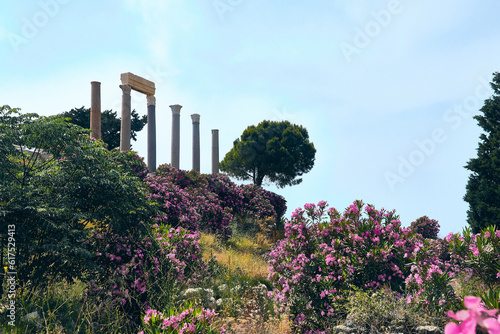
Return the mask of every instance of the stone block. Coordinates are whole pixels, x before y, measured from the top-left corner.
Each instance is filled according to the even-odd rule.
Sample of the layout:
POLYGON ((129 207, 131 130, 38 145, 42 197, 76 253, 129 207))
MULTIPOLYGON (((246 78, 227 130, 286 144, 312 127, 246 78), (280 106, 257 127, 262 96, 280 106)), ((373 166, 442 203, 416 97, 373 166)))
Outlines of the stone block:
POLYGON ((147 95, 155 95, 155 84, 152 82, 139 76, 133 74, 129 72, 121 73, 121 79, 122 85, 129 85, 132 89, 147 95))

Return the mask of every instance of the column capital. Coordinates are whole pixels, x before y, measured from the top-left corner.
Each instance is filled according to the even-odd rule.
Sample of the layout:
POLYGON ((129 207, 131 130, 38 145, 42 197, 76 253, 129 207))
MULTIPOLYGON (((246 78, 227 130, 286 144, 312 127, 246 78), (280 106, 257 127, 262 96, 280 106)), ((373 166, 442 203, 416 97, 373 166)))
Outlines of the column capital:
POLYGON ((190 115, 193 123, 200 123, 200 115, 198 114, 192 114, 190 115))
POLYGON ((147 95, 147 106, 154 105, 156 105, 156 99, 154 95, 147 95))
POLYGON ((180 115, 180 111, 182 107, 181 105, 176 104, 174 105, 170 105, 169 107, 171 108, 173 115, 180 115))
POLYGON ((130 95, 131 90, 131 86, 127 85, 121 85, 119 86, 122 90, 124 95, 125 94, 126 95, 130 95))

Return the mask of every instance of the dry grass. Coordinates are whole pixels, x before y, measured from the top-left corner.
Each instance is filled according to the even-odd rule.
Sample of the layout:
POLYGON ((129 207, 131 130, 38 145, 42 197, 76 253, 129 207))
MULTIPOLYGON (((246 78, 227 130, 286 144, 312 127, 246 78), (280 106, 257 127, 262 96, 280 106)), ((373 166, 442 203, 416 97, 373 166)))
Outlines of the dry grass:
POLYGON ((210 257, 215 256, 218 262, 227 266, 230 271, 242 270, 247 277, 255 279, 266 279, 268 273, 267 271, 268 265, 260 255, 257 254, 262 253, 263 248, 268 246, 267 244, 261 245, 247 238, 239 237, 229 241, 227 245, 223 245, 214 235, 208 234, 202 234, 200 240, 200 244, 203 251, 203 256, 207 261, 210 257))
POLYGON ((224 318, 221 323, 224 328, 231 334, 291 334, 292 332, 289 326, 288 318, 279 319, 275 318, 269 320, 265 322, 257 317, 244 316, 246 317, 239 317, 238 319, 232 318, 224 318))
MULTIPOLYGON (((200 245, 202 249, 204 258, 207 260, 215 256, 218 262, 225 265, 230 272, 242 272, 247 277, 251 279, 263 280, 267 279, 268 271, 267 272, 268 265, 264 260, 262 255, 269 250, 272 243, 259 232, 254 238, 240 236, 236 236, 225 242, 218 240, 216 236, 209 234, 202 234, 200 240, 200 245)), ((219 319, 218 324, 225 328, 230 334, 287 334, 292 333, 288 319, 285 315, 280 318, 274 315, 266 317, 262 304, 259 304, 258 297, 251 294, 245 294, 242 300, 244 305, 241 311, 237 317, 228 316, 226 312, 222 311, 219 319)))

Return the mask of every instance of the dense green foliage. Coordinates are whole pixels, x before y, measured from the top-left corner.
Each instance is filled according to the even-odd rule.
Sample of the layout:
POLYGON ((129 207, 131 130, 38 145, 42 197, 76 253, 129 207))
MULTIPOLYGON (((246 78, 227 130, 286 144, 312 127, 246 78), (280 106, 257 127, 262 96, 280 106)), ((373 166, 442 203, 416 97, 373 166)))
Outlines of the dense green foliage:
POLYGON ((484 114, 474 116, 483 132, 480 136, 481 141, 479 142, 477 158, 470 159, 465 168, 471 171, 467 185, 464 200, 469 203, 469 209, 467 212, 468 219, 467 220, 474 233, 478 233, 482 228, 496 224, 500 221, 500 73, 496 72, 491 83, 493 91, 493 96, 485 101, 483 107, 479 110, 484 114))
POLYGON ((97 270, 90 259, 94 254, 85 243, 91 227, 112 229, 118 233, 124 233, 132 226, 139 226, 140 222, 149 220, 154 210, 142 193, 140 179, 129 171, 130 165, 122 152, 105 150, 102 142, 90 139, 87 130, 67 122, 57 116, 39 117, 35 114, 20 114, 18 110, 3 106, 0 110, 0 206, 0 231, 7 231, 9 226, 15 226, 16 263, 19 286, 32 288, 40 285, 45 285, 58 278, 82 278, 91 271, 97 270))
POLYGON ((256 126, 249 126, 243 133, 240 139, 236 139, 231 149, 220 164, 220 169, 226 172, 231 176, 243 180, 252 180, 255 185, 261 186, 265 178, 282 188, 286 186, 299 184, 303 180, 297 177, 311 170, 314 164, 316 150, 309 140, 308 132, 304 127, 286 122, 263 121, 256 126))
MULTIPOLYGON (((123 152, 105 149, 105 143, 89 138, 89 131, 69 122, 63 116, 40 117, 35 114, 22 114, 17 110, 4 105, 0 110, 0 227, 3 240, 0 244, 0 262, 15 274, 3 274, 0 287, 9 289, 9 293, 0 290, 0 304, 18 299, 25 305, 31 305, 40 300, 37 296, 49 291, 54 284, 73 284, 75 279, 85 286, 80 302, 86 319, 75 314, 73 308, 56 300, 58 310, 66 309, 73 314, 67 317, 59 311, 51 313, 51 319, 63 319, 65 328, 73 332, 77 323, 89 332, 107 332, 136 333, 141 325, 141 316, 147 308, 177 309, 181 292, 189 287, 206 286, 214 278, 207 270, 213 262, 203 260, 198 242, 197 223, 219 232, 223 216, 229 220, 235 215, 271 217, 286 211, 286 201, 280 196, 253 185, 237 186, 225 175, 203 175, 181 171, 167 166, 158 169, 158 176, 149 175, 142 158, 133 152, 123 152), (194 211, 196 220, 184 227, 172 228, 172 224, 202 204, 202 210, 194 211), (165 203, 181 193, 186 212, 178 212, 165 203), (7 246, 5 237, 7 230, 14 246, 7 246), (171 194, 157 191, 171 188, 175 191, 171 194), (6 280, 15 276, 15 283, 6 284, 6 280), (10 293, 12 284, 15 297, 10 293)), ((49 305, 33 309, 45 315, 55 309, 49 305)), ((16 323, 23 323, 24 311, 16 319, 16 323)), ((22 306, 23 310, 32 312, 33 308, 22 306)))
MULTIPOLYGON (((120 148, 120 138, 121 120, 117 117, 117 113, 110 110, 106 110, 101 113, 101 139, 108 145, 108 149, 120 148)), ((75 108, 62 113, 61 115, 70 119, 71 123, 75 124, 87 129, 90 127, 90 108, 84 108, 83 106, 80 108, 75 108)), ((141 131, 147 122, 147 117, 146 115, 139 117, 138 113, 134 109, 131 114, 131 139, 136 141, 137 132, 141 131)))

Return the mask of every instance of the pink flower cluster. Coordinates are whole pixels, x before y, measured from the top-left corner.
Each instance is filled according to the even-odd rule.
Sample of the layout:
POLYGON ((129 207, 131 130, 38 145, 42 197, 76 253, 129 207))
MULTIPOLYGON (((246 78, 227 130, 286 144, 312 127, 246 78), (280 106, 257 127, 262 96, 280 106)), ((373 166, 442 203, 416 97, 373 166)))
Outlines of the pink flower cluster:
POLYGON ((133 312, 139 312, 144 305, 155 305, 161 302, 161 297, 167 287, 176 285, 178 289, 179 287, 192 285, 208 276, 207 271, 198 242, 199 236, 196 232, 192 233, 180 227, 175 229, 163 226, 154 225, 149 236, 139 233, 138 229, 130 231, 130 235, 125 236, 117 234, 112 231, 95 232, 91 235, 90 242, 93 248, 97 250, 96 257, 93 262, 100 267, 101 276, 90 282, 89 296, 99 296, 107 300, 113 305, 127 306, 133 312))
POLYGON ((196 333, 202 333, 219 334, 226 333, 224 328, 217 330, 212 328, 212 322, 216 315, 215 310, 200 308, 194 308, 190 307, 177 314, 171 314, 174 312, 170 312, 171 316, 167 316, 156 310, 152 309, 148 309, 143 317, 144 328, 146 329, 138 333, 141 334, 156 333, 173 334, 196 333))
POLYGON ((459 301, 449 283, 457 274, 465 272, 479 277, 492 288, 499 278, 500 256, 500 232, 491 227, 474 236, 466 229, 463 235, 452 234, 443 239, 423 238, 421 234, 409 228, 403 228, 394 211, 377 210, 371 205, 364 206, 363 202, 355 201, 342 214, 322 201, 317 204, 307 204, 296 210, 285 226, 285 238, 275 245, 268 256, 269 278, 275 287, 270 295, 280 304, 279 311, 289 311, 296 321, 296 326, 304 331, 331 326, 328 319, 334 317, 352 286, 366 290, 388 285, 393 291, 409 293, 407 302, 425 304, 427 310, 435 314, 442 314, 449 309, 457 309, 459 301))
POLYGON ((351 285, 366 289, 377 288, 387 283, 393 290, 402 291, 405 286, 405 279, 410 270, 406 265, 411 261, 408 257, 422 240, 421 236, 403 227, 393 211, 377 210, 371 205, 366 206, 363 213, 364 202, 356 201, 341 214, 333 208, 328 209, 327 203, 322 201, 317 204, 306 204, 303 209, 299 208, 292 215, 291 220, 285 224, 285 238, 276 245, 268 255, 269 277, 275 288, 272 294, 276 302, 282 304, 280 311, 288 310, 297 320, 296 326, 303 329, 317 328, 336 316, 336 310, 345 297, 351 285))
POLYGON ((449 323, 445 326, 444 334, 475 334, 477 325, 478 326, 485 329, 491 334, 500 334, 500 314, 497 319, 495 317, 498 312, 498 309, 489 310, 481 305, 481 299, 473 296, 467 296, 464 300, 464 305, 469 310, 461 310, 455 313, 450 310, 447 315, 457 321, 461 321, 461 324, 449 323))
POLYGON ((229 225, 234 216, 244 216, 256 218, 276 217, 286 211, 286 202, 283 197, 253 185, 236 186, 225 174, 200 174, 194 171, 188 171, 179 170, 168 165, 161 165, 154 174, 146 178, 149 192, 149 199, 158 203, 163 214, 157 217, 158 221, 175 227, 182 226, 193 231, 202 230, 220 234, 227 238, 232 234, 229 225))

